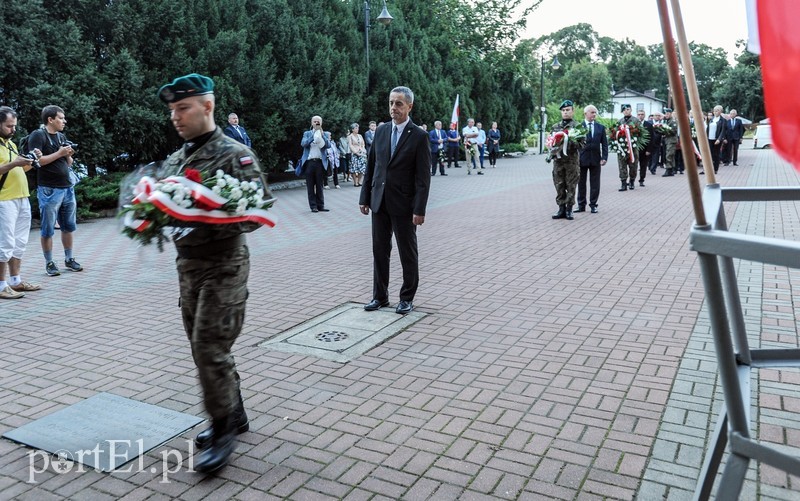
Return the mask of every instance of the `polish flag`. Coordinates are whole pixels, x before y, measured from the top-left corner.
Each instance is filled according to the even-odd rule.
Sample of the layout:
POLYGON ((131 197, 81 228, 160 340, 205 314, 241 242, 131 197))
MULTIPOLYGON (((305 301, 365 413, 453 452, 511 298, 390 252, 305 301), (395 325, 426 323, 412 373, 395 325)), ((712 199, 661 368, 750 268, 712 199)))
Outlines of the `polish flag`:
POLYGON ((453 111, 451 117, 451 128, 455 127, 457 128, 459 121, 460 110, 459 109, 459 97, 458 93, 454 104, 454 106, 453 111))
POLYGON ((800 63, 800 31, 797 30, 796 21, 800 16, 800 3, 796 0, 751 0, 748 4, 748 26, 757 28, 757 32, 750 31, 750 38, 758 40, 758 44, 748 43, 751 50, 756 46, 760 49, 760 57, 766 113, 772 125, 772 136, 774 147, 779 154, 800 170, 800 143, 797 139, 800 135, 800 124, 796 117, 796 110, 800 102, 800 63))

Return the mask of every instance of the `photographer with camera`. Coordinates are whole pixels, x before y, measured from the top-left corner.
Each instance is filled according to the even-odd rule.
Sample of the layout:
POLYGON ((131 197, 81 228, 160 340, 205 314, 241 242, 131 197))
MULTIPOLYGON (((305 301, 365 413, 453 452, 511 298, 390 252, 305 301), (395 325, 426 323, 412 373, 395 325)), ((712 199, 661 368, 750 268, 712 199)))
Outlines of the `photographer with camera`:
POLYGON ((82 267, 73 257, 73 234, 76 230, 76 202, 73 183, 70 176, 76 145, 70 142, 62 132, 67 122, 63 109, 54 105, 49 105, 43 108, 41 116, 44 127, 30 134, 28 138, 28 149, 40 149, 43 155, 39 160, 41 168, 37 170, 37 196, 40 208, 41 222, 41 244, 46 264, 46 273, 50 276, 59 276, 60 272, 52 257, 52 241, 57 219, 61 232, 61 240, 64 250, 66 268, 72 271, 82 271, 82 267))
POLYGON ((31 223, 31 209, 29 199, 29 190, 25 172, 33 168, 38 168, 38 159, 43 154, 37 148, 25 155, 21 155, 17 147, 11 140, 16 131, 17 115, 13 109, 0 105, 0 299, 17 299, 25 296, 25 292, 39 290, 41 286, 21 281, 21 259, 27 244, 31 223), (9 273, 8 280, 6 276, 7 268, 9 273))
POLYGON ((328 167, 327 150, 330 144, 322 128, 322 118, 314 115, 311 120, 311 129, 305 132, 301 141, 303 152, 300 162, 302 167, 302 171, 305 172, 309 205, 312 212, 328 212, 324 205, 324 196, 323 185, 324 173, 328 167))

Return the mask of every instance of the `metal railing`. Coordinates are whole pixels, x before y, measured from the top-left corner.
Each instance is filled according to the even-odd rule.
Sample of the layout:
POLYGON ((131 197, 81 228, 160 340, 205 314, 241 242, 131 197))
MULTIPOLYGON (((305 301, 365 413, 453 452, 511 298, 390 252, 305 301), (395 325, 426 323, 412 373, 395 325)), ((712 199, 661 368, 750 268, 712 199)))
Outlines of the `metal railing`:
POLYGON ((690 233, 690 247, 698 254, 710 319, 724 401, 716 427, 711 437, 693 499, 704 500, 709 498, 725 451, 729 452, 715 498, 725 500, 738 499, 751 460, 755 460, 800 477, 800 457, 782 452, 776 448, 761 443, 750 435, 751 372, 763 367, 800 367, 800 349, 751 349, 748 341, 743 311, 733 259, 738 259, 791 268, 800 269, 800 242, 729 232, 722 202, 753 202, 800 201, 800 187, 760 188, 723 188, 716 184, 706 185, 702 201, 707 225, 695 225, 690 233))

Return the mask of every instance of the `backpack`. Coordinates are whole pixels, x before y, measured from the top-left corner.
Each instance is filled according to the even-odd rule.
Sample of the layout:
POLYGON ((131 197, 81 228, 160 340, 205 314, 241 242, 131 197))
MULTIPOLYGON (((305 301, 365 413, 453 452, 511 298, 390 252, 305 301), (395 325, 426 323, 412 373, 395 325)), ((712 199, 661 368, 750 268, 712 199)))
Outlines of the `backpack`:
POLYGON ((38 132, 44 130, 40 128, 35 130, 28 135, 24 137, 19 141, 18 146, 19 152, 22 154, 26 154, 30 152, 28 146, 29 140, 32 136, 34 134, 38 132))

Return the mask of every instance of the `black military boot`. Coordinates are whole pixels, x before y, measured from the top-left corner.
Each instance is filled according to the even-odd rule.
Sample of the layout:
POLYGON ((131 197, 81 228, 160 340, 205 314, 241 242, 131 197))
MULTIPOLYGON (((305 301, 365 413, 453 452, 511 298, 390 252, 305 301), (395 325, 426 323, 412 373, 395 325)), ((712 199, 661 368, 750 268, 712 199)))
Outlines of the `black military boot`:
POLYGON ((622 192, 623 191, 627 191, 628 189, 628 185, 625 180, 621 181, 621 187, 618 191, 622 192))
POLYGON ((230 456, 234 451, 236 447, 236 435, 237 430, 233 420, 233 416, 229 416, 220 420, 214 420, 212 424, 213 434, 210 445, 201 451, 194 466, 196 471, 202 473, 212 473, 227 465, 230 456))
POLYGON ((629 181, 629 188, 630 190, 634 190, 635 186, 635 182, 634 184, 635 179, 631 178, 629 181))
POLYGON ((662 177, 667 177, 674 176, 672 169, 668 168, 664 174, 663 173, 662 177))
POLYGON ((555 213, 552 215, 552 219, 557 219, 566 218, 566 214, 567 208, 566 210, 566 205, 559 205, 559 210, 555 213))
MULTIPOLYGON (((249 422, 248 417, 245 411, 241 394, 239 394, 238 406, 233 413, 232 416, 233 425, 237 434, 241 434, 247 432, 249 429, 249 422)), ((195 438, 195 443, 198 449, 204 449, 213 441, 214 429, 213 425, 208 428, 200 432, 195 438)))
POLYGON ((567 204, 565 214, 565 219, 570 220, 574 220, 573 212, 572 210, 572 206, 567 204))

